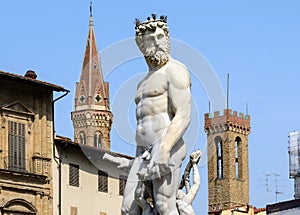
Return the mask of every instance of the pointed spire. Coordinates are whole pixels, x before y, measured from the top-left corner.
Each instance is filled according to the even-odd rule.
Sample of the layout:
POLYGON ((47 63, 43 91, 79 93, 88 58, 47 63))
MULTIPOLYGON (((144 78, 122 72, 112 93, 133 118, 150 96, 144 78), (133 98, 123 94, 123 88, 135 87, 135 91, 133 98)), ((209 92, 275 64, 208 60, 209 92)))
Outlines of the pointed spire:
POLYGON ((76 83, 75 102, 75 109, 71 114, 74 130, 74 141, 78 143, 85 144, 94 147, 100 147, 106 150, 110 150, 110 133, 113 117, 109 105, 109 86, 108 82, 104 82, 100 60, 96 44, 96 39, 94 29, 92 13, 92 2, 90 2, 90 10, 89 27, 86 45, 83 60, 82 68, 79 82, 76 83))
POLYGON ((78 85, 78 90, 77 88, 76 93, 75 110, 80 106, 87 105, 90 107, 93 105, 102 106, 101 110, 102 109, 109 110, 108 97, 108 89, 106 89, 106 85, 103 79, 102 71, 100 61, 96 44, 96 39, 94 29, 92 14, 92 0, 90 3, 90 15, 89 28, 86 46, 84 56, 81 74, 80 81, 78 85))

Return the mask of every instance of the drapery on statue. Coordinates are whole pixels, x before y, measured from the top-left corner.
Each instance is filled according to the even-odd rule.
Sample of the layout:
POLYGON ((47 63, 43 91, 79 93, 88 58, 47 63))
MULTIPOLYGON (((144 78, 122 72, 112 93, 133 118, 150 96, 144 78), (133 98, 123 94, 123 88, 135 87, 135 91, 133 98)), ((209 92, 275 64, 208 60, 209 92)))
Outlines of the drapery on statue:
POLYGON ((120 167, 129 167, 131 166, 125 190, 122 206, 122 215, 152 214, 169 215, 179 215, 176 206, 176 196, 180 179, 180 169, 182 162, 186 156, 186 148, 182 137, 188 127, 190 120, 190 110, 191 100, 190 87, 191 85, 189 72, 183 64, 171 58, 170 53, 169 29, 167 25, 167 21, 165 16, 161 16, 160 19, 156 19, 156 15, 152 14, 152 18, 148 17, 147 21, 143 22, 136 20, 136 42, 140 50, 143 54, 149 69, 148 73, 138 85, 135 98, 137 126, 136 131, 136 139, 137 145, 136 154, 136 158, 132 161, 123 162, 120 167), (153 204, 153 208, 147 206, 153 204), (145 214, 145 210, 150 211, 145 214))

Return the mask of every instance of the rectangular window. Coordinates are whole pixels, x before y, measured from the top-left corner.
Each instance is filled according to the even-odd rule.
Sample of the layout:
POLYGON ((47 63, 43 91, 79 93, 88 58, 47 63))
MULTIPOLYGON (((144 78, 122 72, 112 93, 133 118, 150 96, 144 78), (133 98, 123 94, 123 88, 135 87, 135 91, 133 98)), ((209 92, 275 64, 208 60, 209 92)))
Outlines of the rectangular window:
POLYGON ((26 124, 9 121, 8 136, 8 141, 9 155, 8 159, 9 167, 10 170, 21 171, 25 171, 25 125, 26 124))
POLYGON ((71 206, 70 211, 70 215, 77 215, 78 213, 77 207, 75 207, 71 206))
POLYGON ((126 182, 125 176, 120 175, 119 180, 119 195, 123 196, 124 194, 124 193, 126 182))
POLYGON ((100 170, 98 170, 98 191, 102 192, 106 192, 107 194, 108 190, 108 173, 104 172, 100 170))
POLYGON ((236 175, 236 179, 239 179, 240 178, 240 174, 241 174, 239 170, 240 168, 240 163, 239 165, 240 159, 239 161, 240 155, 240 144, 241 140, 238 136, 235 141, 235 161, 236 175))
POLYGON ((218 179, 222 179, 223 177, 223 160, 222 155, 223 157, 222 153, 223 155, 222 150, 222 141, 220 140, 218 140, 217 145, 217 177, 218 179))
POLYGON ((238 172, 239 166, 238 162, 237 160, 235 165, 236 171, 236 179, 239 179, 239 170, 238 172))
POLYGON ((77 187, 79 187, 79 165, 73 164, 70 163, 69 166, 69 185, 77 187))

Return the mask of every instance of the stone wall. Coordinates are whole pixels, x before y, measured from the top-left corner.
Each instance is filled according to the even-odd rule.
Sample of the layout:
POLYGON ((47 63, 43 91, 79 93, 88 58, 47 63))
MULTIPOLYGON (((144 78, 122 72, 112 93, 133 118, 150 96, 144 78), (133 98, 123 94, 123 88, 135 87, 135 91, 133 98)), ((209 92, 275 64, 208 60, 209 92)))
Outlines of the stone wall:
POLYGON ((52 169, 51 165, 52 159, 53 127, 53 115, 52 90, 44 86, 33 84, 29 81, 21 81, 0 78, 0 120, 1 124, 0 131, 0 198, 2 202, 2 212, 9 210, 23 211, 32 212, 41 215, 48 215, 52 214, 52 169), (22 150, 19 149, 20 141, 22 144, 22 150), (17 135, 13 135, 10 133, 16 133, 17 135))

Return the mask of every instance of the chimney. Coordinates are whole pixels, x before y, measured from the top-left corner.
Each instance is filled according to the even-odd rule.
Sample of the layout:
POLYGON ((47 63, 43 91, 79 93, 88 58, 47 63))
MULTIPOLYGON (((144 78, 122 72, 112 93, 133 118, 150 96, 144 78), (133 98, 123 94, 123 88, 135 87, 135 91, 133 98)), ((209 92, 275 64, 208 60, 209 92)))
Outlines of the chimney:
POLYGON ((37 77, 36 73, 32 70, 28 70, 25 75, 25 77, 33 79, 36 79, 37 77))

